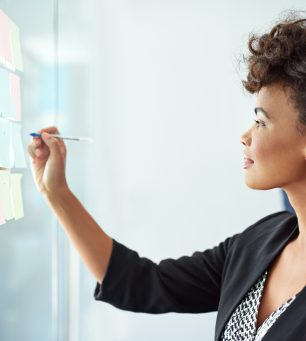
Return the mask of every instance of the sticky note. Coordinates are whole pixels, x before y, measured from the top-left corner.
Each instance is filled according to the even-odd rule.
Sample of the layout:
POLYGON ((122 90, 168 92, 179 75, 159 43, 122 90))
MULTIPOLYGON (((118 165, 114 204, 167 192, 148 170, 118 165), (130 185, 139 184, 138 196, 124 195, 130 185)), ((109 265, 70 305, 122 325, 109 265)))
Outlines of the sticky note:
POLYGON ((24 150, 21 137, 21 125, 17 123, 11 122, 10 121, 11 127, 11 139, 12 145, 13 161, 14 159, 13 164, 15 168, 27 168, 25 157, 24 150))
MULTIPOLYGON (((12 95, 12 91, 15 91, 15 95, 19 95, 16 92, 16 82, 18 82, 15 77, 11 78, 10 77, 10 72, 4 69, 0 68, 0 90, 1 88, 0 95, 0 114, 5 117, 15 118, 17 116, 16 113, 16 109, 15 109, 12 95), (15 87, 14 89, 12 85, 11 84, 12 78, 14 83, 15 87)), ((17 105, 18 107, 18 102, 17 105)))
POLYGON ((11 146, 10 147, 11 135, 11 131, 10 124, 13 124, 7 120, 3 118, 0 118, 0 167, 10 168, 12 164, 12 158, 10 154, 10 150, 11 146))
POLYGON ((21 125, 17 123, 21 120, 21 101, 20 78, 16 71, 23 71, 23 64, 20 40, 20 29, 0 8, 0 225, 3 225, 6 221, 14 218, 19 219, 24 216, 23 202, 21 186, 23 174, 17 173, 10 173, 10 168, 26 168, 26 162, 21 135, 21 125))
POLYGON ((0 202, 0 225, 2 225, 6 222, 5 219, 3 205, 1 201, 0 202))
POLYGON ((4 69, 0 68, 0 113, 3 117, 12 118, 15 120, 20 121, 21 119, 21 102, 20 81, 20 77, 17 75, 4 69))
POLYGON ((0 10, 0 61, 1 63, 6 65, 7 63, 13 65, 12 47, 11 43, 12 37, 12 28, 11 21, 8 17, 4 12, 0 10))
POLYGON ((23 203, 22 193, 21 186, 21 181, 23 174, 16 173, 12 173, 10 181, 11 185, 11 197, 13 210, 13 214, 15 219, 19 219, 23 217, 24 216, 23 203))
POLYGON ((20 32, 19 28, 14 22, 10 21, 11 44, 12 48, 13 56, 13 64, 14 66, 17 70, 22 71, 23 69, 23 64, 21 52, 20 41, 20 32))
POLYGON ((21 102, 20 83, 20 77, 17 75, 13 73, 10 73, 9 77, 10 81, 10 95, 14 108, 15 116, 14 118, 19 121, 21 120, 21 102))
POLYGON ((0 170, 0 200, 3 205, 4 218, 7 220, 13 219, 14 218, 14 214, 11 197, 10 188, 10 171, 8 170, 0 170))

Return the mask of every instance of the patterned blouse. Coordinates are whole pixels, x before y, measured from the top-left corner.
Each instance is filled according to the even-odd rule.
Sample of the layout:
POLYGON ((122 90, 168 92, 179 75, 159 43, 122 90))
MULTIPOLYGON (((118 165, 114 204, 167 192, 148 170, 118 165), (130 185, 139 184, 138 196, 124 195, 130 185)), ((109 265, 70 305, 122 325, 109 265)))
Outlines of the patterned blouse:
POLYGON ((268 271, 265 271, 265 273, 261 275, 257 281, 252 287, 241 302, 237 307, 231 316, 221 336, 220 341, 261 341, 269 329, 274 324, 277 319, 295 299, 296 294, 271 314, 256 330, 256 326, 258 310, 265 282, 267 277, 268 271))

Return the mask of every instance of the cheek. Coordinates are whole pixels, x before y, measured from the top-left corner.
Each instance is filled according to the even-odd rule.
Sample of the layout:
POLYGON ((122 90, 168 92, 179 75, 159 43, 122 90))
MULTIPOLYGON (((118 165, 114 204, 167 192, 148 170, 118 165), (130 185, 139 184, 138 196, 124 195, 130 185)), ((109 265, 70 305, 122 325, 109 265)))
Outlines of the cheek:
POLYGON ((260 139, 253 139, 252 141, 251 156, 254 161, 254 165, 246 171, 245 176, 246 185, 251 188, 265 190, 279 187, 283 182, 283 177, 287 178, 288 171, 285 166, 289 164, 284 159, 284 143, 276 140, 260 137, 260 139), (279 171, 281 168, 282 172, 279 171))
POLYGON ((250 153, 251 157, 254 161, 254 165, 245 171, 245 182, 249 188, 265 190, 275 188, 284 188, 288 183, 299 181, 302 179, 306 180, 305 161, 300 152, 301 141, 293 134, 289 131, 288 127, 282 129, 278 129, 278 132, 273 131, 257 132, 253 134, 250 146, 250 153))
POLYGON ((266 136, 258 136, 252 140, 252 156, 255 162, 262 163, 263 161, 266 165, 270 164, 271 165, 280 162, 286 155, 290 155, 292 151, 292 147, 287 139, 282 139, 277 136, 276 137, 266 136))
POLYGON ((286 136, 281 137, 279 136, 261 136, 260 138, 252 140, 252 155, 254 162, 254 171, 256 171, 256 176, 257 180, 265 180, 269 179, 269 183, 272 183, 295 178, 299 178, 301 175, 301 169, 304 171, 305 166, 300 163, 300 158, 297 152, 297 142, 294 137, 286 136))
POLYGON ((252 156, 255 163, 260 163, 267 160, 271 160, 271 158, 274 158, 276 154, 280 151, 281 151, 281 147, 279 143, 276 141, 265 139, 261 138, 263 139, 253 140, 252 143, 252 156))

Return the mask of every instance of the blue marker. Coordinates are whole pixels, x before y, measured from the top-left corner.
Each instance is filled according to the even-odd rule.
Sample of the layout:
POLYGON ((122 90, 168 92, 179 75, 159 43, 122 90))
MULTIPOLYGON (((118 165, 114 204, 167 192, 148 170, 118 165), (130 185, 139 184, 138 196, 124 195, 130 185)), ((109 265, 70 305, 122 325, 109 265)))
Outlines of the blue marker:
MULTIPOLYGON (((70 137, 64 136, 66 137, 56 134, 48 134, 51 135, 53 137, 65 140, 82 141, 93 142, 93 140, 92 138, 78 137, 70 137)), ((39 133, 31 133, 30 135, 33 137, 41 137, 41 134, 39 133)))

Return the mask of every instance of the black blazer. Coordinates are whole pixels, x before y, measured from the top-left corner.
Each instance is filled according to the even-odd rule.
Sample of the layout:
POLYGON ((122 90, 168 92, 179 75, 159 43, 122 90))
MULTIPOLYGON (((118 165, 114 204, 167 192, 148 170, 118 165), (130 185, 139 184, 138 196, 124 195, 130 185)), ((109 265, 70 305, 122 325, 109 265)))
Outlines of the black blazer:
MULTIPOLYGON (((281 211, 264 217, 243 231, 228 238, 213 248, 176 259, 164 259, 158 265, 147 258, 139 257, 138 253, 130 249, 114 240, 113 249, 107 271, 101 286, 97 283, 94 294, 94 298, 109 303, 118 308, 125 310, 155 314, 172 312, 183 313, 200 313, 218 311, 215 329, 215 341, 219 340, 224 327, 236 307, 259 277, 266 269, 289 241, 298 235, 299 231, 296 214, 286 211, 281 211)), ((263 341, 306 340, 306 282, 305 287, 299 292, 298 296, 267 332, 263 341)))

